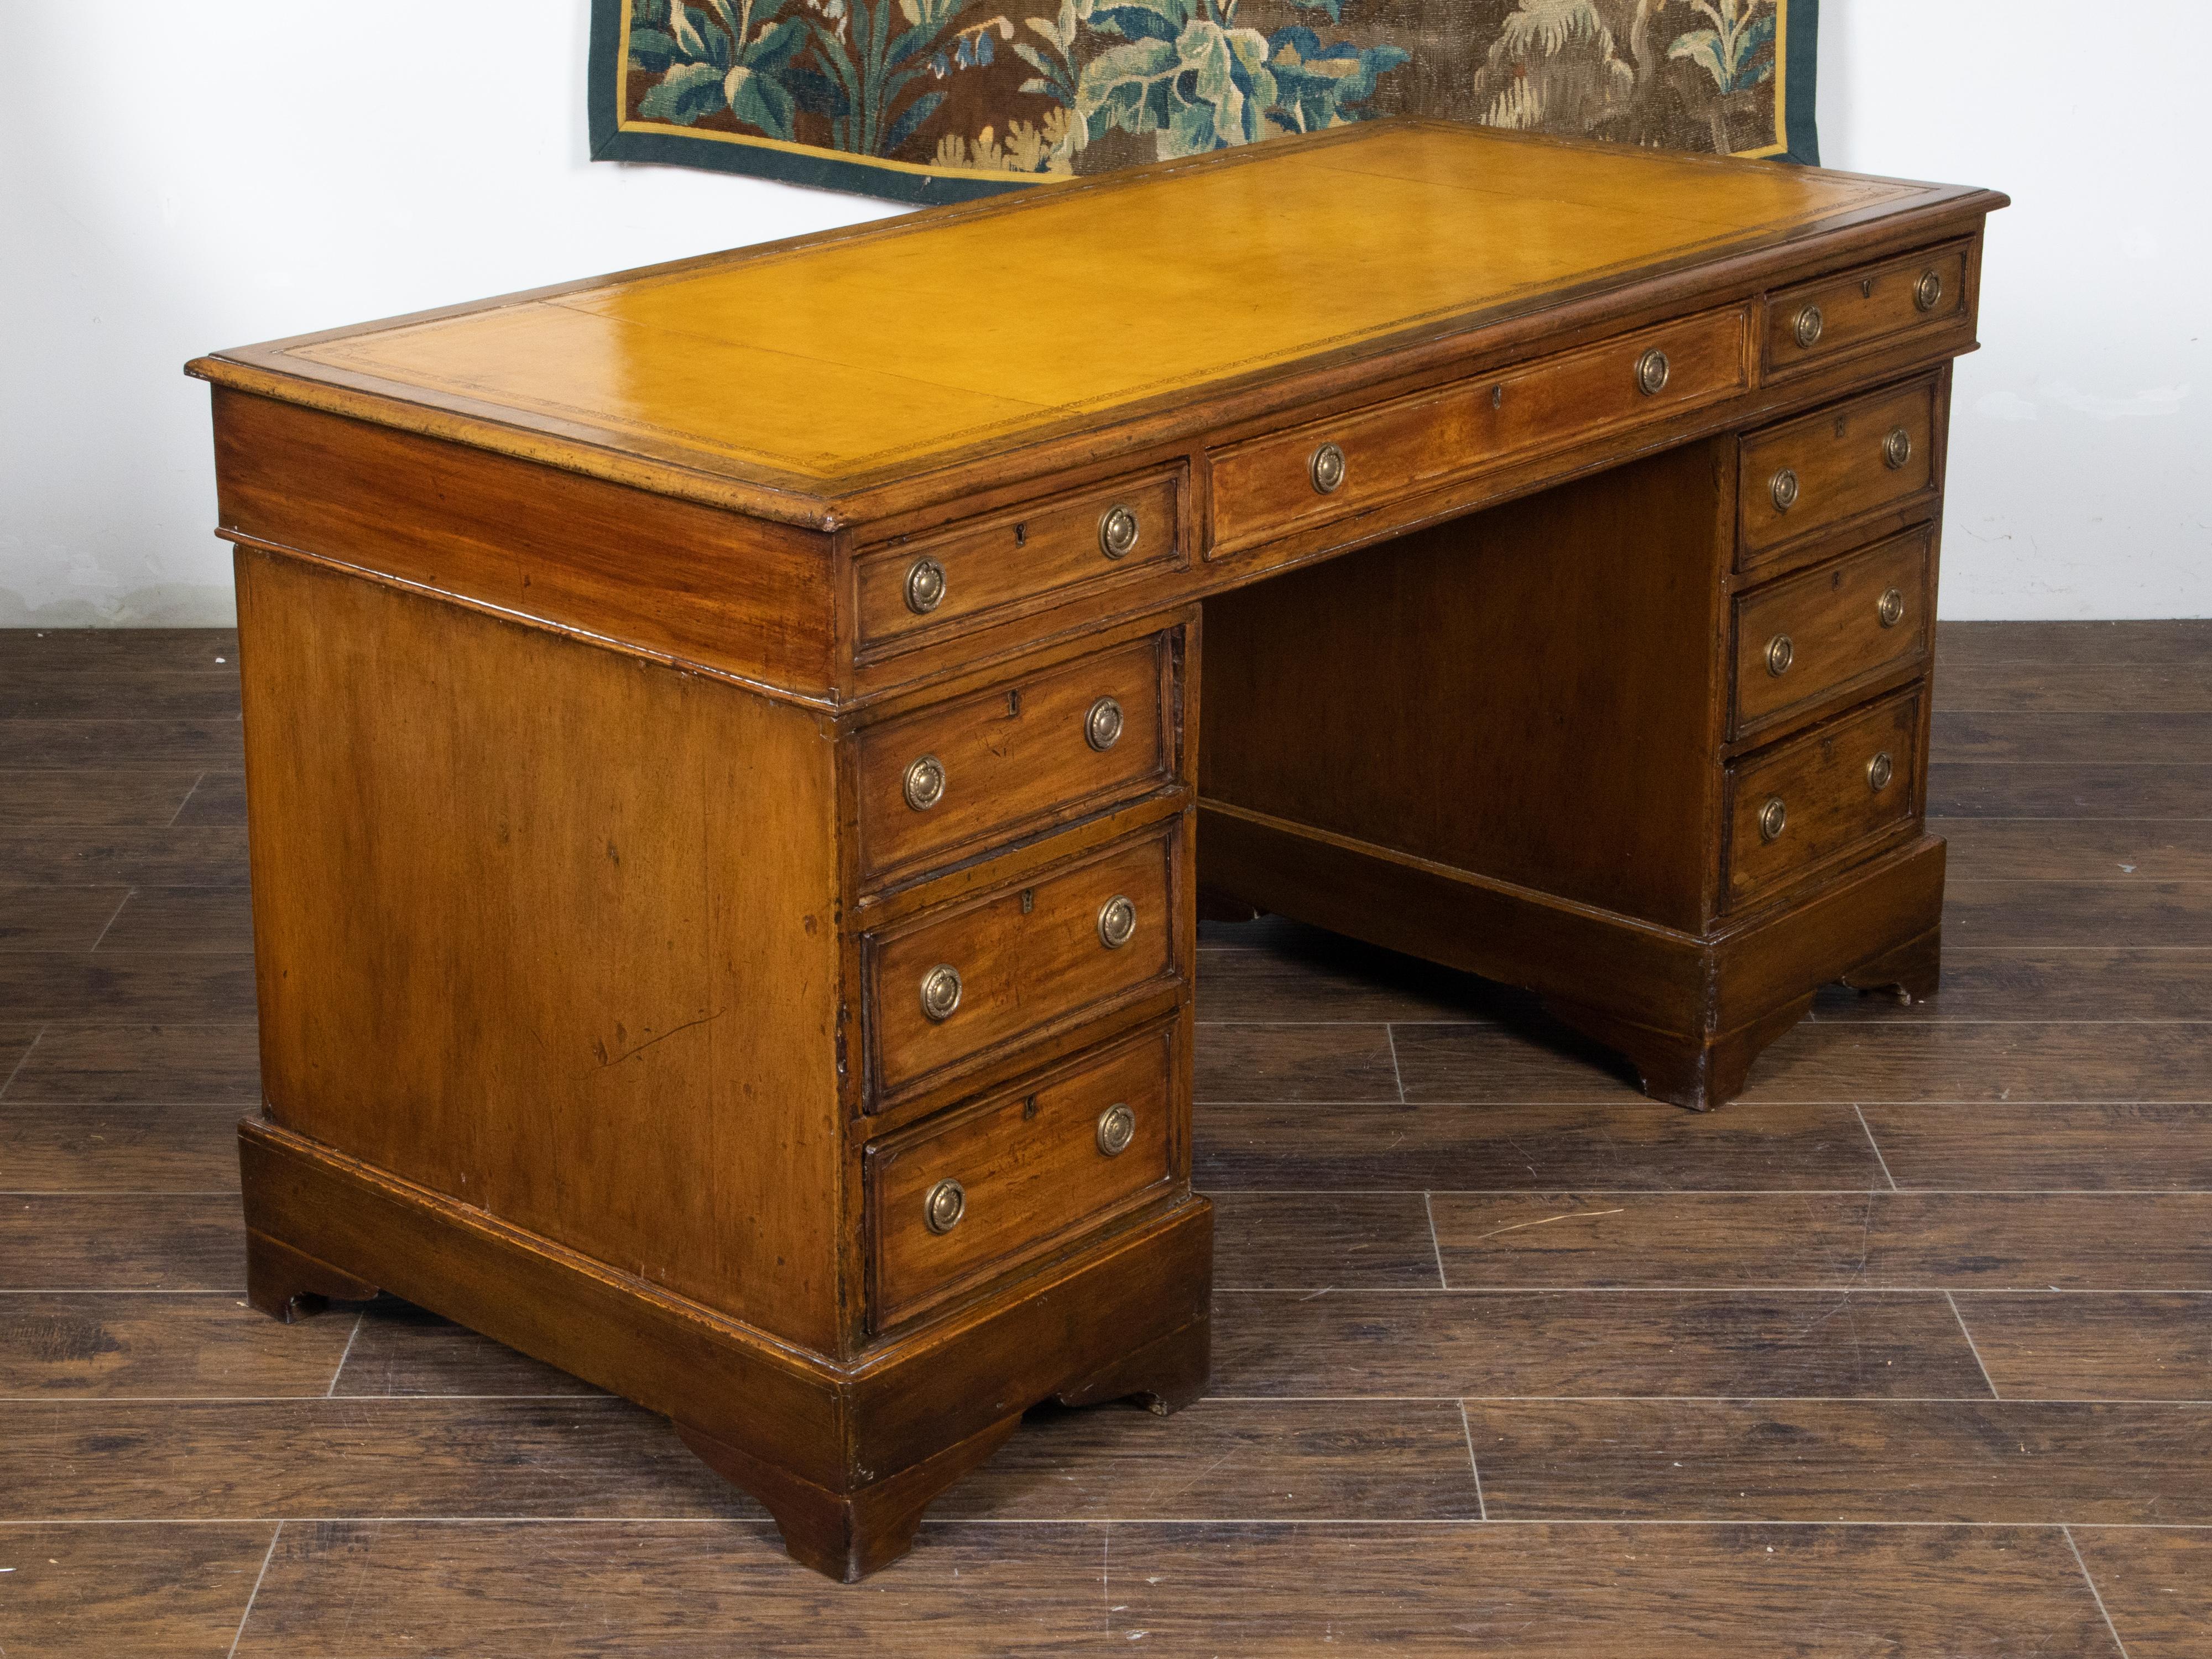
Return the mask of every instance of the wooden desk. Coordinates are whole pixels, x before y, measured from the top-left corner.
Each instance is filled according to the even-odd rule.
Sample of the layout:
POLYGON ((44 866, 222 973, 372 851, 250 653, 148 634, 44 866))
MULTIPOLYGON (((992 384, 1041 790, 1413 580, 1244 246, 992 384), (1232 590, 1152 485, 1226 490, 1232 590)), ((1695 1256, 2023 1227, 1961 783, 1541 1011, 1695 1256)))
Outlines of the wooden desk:
POLYGON ((1047 1400, 1191 1400, 1206 1376, 1210 1208, 1189 1190, 1191 980, 1197 889, 1531 988, 1683 1105, 1717 1104, 1824 981, 1935 990, 1943 848, 1923 827, 1927 694, 1950 359, 1972 348, 1986 192, 1529 139, 1453 126, 1379 124, 203 360, 214 398, 222 532, 236 547, 265 1113, 240 1127, 254 1304, 282 1317, 380 1285, 667 1413, 702 1457, 767 1504, 800 1560, 853 1578, 905 1550, 924 1506, 1047 1400))

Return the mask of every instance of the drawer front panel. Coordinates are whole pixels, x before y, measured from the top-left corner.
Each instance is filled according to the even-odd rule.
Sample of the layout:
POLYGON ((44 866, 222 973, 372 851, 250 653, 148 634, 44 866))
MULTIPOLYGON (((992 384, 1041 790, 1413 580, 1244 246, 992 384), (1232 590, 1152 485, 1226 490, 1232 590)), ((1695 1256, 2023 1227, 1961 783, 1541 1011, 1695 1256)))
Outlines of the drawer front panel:
POLYGON ((947 624, 1015 612, 1030 601, 1065 599, 1092 588, 1180 562, 1180 483, 1174 474, 1161 473, 1034 505, 930 538, 865 554, 856 562, 858 632, 862 656, 923 643, 947 624))
POLYGON ((1728 769, 1730 829, 1726 877, 1729 904, 1736 908, 1918 815, 1920 691, 1889 700, 1728 769))
POLYGON ((1896 390, 1844 403, 1750 436, 1743 441, 1741 477, 1742 564, 1781 544, 1832 529, 1859 516, 1933 494, 1936 384, 1925 380, 1896 390))
POLYGON ((1173 1180, 1177 1069, 1171 1031, 1156 1030, 1139 1041, 1115 1048, 867 1149, 869 1228, 874 1277, 872 1327, 882 1330, 945 1294, 1047 1248, 1087 1223, 1164 1193, 1173 1180))
POLYGON ((1770 375, 1778 378, 1895 342, 1917 332, 1931 332, 1956 323, 1967 313, 1967 243, 1961 242, 1773 294, 1768 306, 1765 360, 1770 375))
POLYGON ((1175 668, 1167 635, 1157 635, 866 729, 858 738, 860 839, 863 877, 928 865, 957 848, 1167 781, 1175 772, 1176 750, 1168 678, 1175 668))
POLYGON ((1181 970, 1173 948, 1176 839, 1154 836, 913 927, 867 943, 869 1012, 876 1058, 877 1103, 937 1073, 1147 987, 1174 980, 1181 970), (1121 943, 1110 942, 1124 919, 1129 926, 1121 943))
POLYGON ((1343 519, 1415 490, 1727 398, 1746 386, 1747 312, 1736 309, 1697 317, 1446 387, 1231 447, 1212 454, 1210 553, 1216 555, 1266 541, 1310 524, 1343 519))
POLYGON ((1927 599, 1931 532, 1923 527, 1837 562, 1759 588, 1735 600, 1735 656, 1733 736, 1829 702, 1852 684, 1926 659, 1931 607, 1927 599))

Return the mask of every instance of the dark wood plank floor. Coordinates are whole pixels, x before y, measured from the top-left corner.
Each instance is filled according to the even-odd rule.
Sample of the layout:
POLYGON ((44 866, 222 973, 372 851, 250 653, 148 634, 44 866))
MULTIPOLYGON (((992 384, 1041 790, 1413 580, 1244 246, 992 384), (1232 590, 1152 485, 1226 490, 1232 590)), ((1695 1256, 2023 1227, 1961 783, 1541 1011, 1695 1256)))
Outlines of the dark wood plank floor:
POLYGON ((760 1510, 706 1474, 656 1419, 401 1304, 379 1301, 287 1329, 244 1308, 231 1126, 257 1093, 234 641, 216 633, 0 635, 0 1652, 21 1655, 246 1656, 1170 1652, 1202 1654, 2199 1656, 2212 1641, 2212 623, 1946 626, 1930 793, 1953 844, 1944 994, 1918 1009, 1834 992, 1759 1066, 1742 1103, 1700 1117, 1644 1101, 1613 1063, 1493 989, 1276 921, 1207 929, 1201 951, 1197 1170, 1220 1205, 1218 1359, 1211 1398, 1165 1423, 1126 1407, 1044 1413, 934 1512, 912 1558, 856 1589, 836 1589, 782 1559, 760 1510))

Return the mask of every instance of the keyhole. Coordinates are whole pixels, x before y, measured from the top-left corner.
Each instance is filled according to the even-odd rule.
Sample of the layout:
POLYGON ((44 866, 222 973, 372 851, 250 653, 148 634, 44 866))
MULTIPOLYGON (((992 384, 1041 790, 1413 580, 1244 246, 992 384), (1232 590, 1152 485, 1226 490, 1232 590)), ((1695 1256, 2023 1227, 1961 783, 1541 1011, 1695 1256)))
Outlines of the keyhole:
POLYGON ((1024 521, 1014 526, 1014 535, 1018 549, 1026 545, 1026 526, 1024 521))
POLYGON ((1024 889, 1021 894, 1021 913, 1026 915, 1032 912, 1034 902, 1034 889, 1024 889))

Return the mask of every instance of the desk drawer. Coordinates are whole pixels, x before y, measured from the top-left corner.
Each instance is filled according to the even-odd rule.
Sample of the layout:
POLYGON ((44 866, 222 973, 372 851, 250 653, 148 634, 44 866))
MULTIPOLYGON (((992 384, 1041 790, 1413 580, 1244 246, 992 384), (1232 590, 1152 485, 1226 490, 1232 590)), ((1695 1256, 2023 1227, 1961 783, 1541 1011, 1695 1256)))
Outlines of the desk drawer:
POLYGON ((1831 564, 1741 594, 1735 601, 1734 706, 1731 735, 1739 736, 1837 699, 1848 687, 1927 657, 1929 612, 1927 587, 1931 531, 1923 527, 1831 564))
POLYGON ((1841 404, 1744 439, 1740 471, 1741 532, 1739 568, 1747 567, 1775 548, 1835 529, 1860 516, 1902 504, 1934 492, 1935 382, 1923 380, 1900 388, 1841 404))
POLYGON ((1765 360, 1770 378, 1778 378, 1955 323, 1967 313, 1967 243, 1961 242, 1772 294, 1768 306, 1765 360))
POLYGON ((1916 689, 1735 764, 1727 770, 1730 829, 1725 873, 1728 902, 1732 908, 1795 880, 1917 816, 1921 692, 1916 689))
POLYGON ((950 623, 988 622, 1095 588, 1179 563, 1181 533, 1179 475, 1169 473, 1125 480, 964 525, 947 533, 862 555, 856 562, 858 634, 862 657, 923 642, 950 623))
POLYGON ((1048 1248, 1085 1225, 1164 1193, 1173 1181, 1177 1073, 1172 1030, 1159 1030, 943 1116, 867 1148, 868 1231, 873 1279, 871 1328, 883 1330, 945 1296, 1048 1248))
POLYGON ((1746 385, 1747 312, 1741 308, 1692 318, 1595 346, 1501 370, 1498 374, 1236 445, 1212 453, 1210 553, 1217 555, 1268 540, 1309 524, 1345 519, 1419 489, 1579 442, 1734 395, 1746 385))
POLYGON ((1170 780, 1176 769, 1170 635, 1161 634, 1016 678, 990 690, 866 729, 858 737, 860 838, 863 878, 945 860, 953 849, 1082 810, 1170 780))
POLYGON ((1054 1026, 1066 1027, 1085 1015, 1177 976, 1174 910, 1176 833, 1124 843, 1101 855, 890 934, 866 938, 866 981, 877 1104, 924 1079, 1054 1026))

